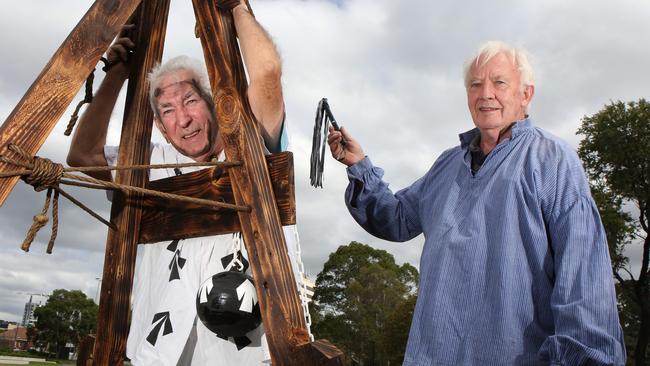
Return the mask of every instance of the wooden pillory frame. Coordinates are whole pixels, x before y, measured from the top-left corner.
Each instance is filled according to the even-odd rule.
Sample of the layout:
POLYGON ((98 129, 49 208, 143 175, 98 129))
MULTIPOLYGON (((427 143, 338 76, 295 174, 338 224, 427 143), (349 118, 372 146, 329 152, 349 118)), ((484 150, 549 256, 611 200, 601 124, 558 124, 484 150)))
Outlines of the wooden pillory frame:
MULTIPOLYGON (((234 212, 215 211, 193 204, 165 202, 138 194, 115 192, 110 221, 117 228, 108 232, 96 338, 92 356, 77 363, 84 365, 122 365, 129 323, 130 295, 138 243, 211 235, 241 230, 248 252, 273 365, 343 365, 343 354, 329 342, 322 340, 310 342, 307 327, 288 255, 281 224, 295 224, 295 212, 292 156, 288 152, 265 157, 258 128, 245 96, 247 84, 231 14, 220 10, 209 0, 192 0, 197 21, 197 35, 201 40, 213 93, 217 117, 228 160, 243 163, 226 171, 216 168, 150 183, 147 170, 119 170, 115 179, 117 183, 160 190, 215 200, 232 201, 251 210, 234 212), (161 232, 160 227, 169 227, 169 231, 161 232), (152 230, 152 223, 157 223, 156 230, 152 230)), ((170 0, 97 0, 59 48, 33 84, 0 128, 0 154, 7 154, 8 144, 16 144, 32 156, 37 152, 109 45, 129 18, 137 25, 133 38, 138 47, 132 57, 118 159, 118 165, 147 164, 153 117, 147 100, 146 74, 162 57, 170 0)), ((0 204, 4 203, 19 177, 0 178, 0 204)), ((0 173, 14 168, 0 161, 0 173)))

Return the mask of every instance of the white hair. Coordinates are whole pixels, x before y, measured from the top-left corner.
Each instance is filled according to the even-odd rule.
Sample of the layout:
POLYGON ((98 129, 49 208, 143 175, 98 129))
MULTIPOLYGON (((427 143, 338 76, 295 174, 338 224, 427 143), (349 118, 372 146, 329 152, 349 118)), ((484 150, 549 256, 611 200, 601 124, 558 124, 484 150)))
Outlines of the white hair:
POLYGON ((470 70, 473 65, 480 66, 485 64, 494 57, 499 54, 505 54, 510 56, 513 63, 518 69, 520 77, 520 88, 523 90, 525 86, 530 86, 534 85, 534 73, 531 65, 528 59, 527 52, 522 48, 514 47, 500 41, 488 41, 479 47, 475 54, 464 63, 464 76, 465 88, 469 87, 470 79, 470 70))
POLYGON ((186 56, 178 56, 169 60, 163 64, 159 64, 152 69, 148 76, 149 86, 149 99, 151 107, 156 117, 159 118, 159 112, 157 106, 157 98, 160 92, 159 87, 160 82, 163 78, 172 74, 184 71, 188 72, 193 75, 191 81, 198 90, 200 96, 209 104, 212 113, 214 111, 214 107, 207 71, 203 63, 193 58, 186 56))

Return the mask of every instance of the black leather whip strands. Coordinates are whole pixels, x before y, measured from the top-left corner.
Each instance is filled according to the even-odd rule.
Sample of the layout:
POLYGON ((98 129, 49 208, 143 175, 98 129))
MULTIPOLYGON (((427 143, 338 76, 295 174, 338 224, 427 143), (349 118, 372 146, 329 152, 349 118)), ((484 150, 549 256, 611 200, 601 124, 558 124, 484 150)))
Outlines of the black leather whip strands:
POLYGON ((327 98, 323 98, 319 101, 316 113, 313 136, 310 169, 310 182, 313 187, 322 187, 326 143, 330 123, 337 132, 340 128, 335 119, 331 111, 327 98))

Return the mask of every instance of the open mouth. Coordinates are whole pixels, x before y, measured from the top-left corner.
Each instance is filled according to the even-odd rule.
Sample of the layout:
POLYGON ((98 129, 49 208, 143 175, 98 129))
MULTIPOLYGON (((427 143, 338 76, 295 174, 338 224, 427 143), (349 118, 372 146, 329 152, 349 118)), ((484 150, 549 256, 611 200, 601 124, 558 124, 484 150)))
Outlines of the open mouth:
POLYGON ((484 112, 490 112, 497 111, 501 108, 489 107, 479 107, 479 111, 484 112))
POLYGON ((201 130, 197 130, 189 134, 183 136, 182 138, 185 139, 189 139, 197 135, 200 131, 201 130))

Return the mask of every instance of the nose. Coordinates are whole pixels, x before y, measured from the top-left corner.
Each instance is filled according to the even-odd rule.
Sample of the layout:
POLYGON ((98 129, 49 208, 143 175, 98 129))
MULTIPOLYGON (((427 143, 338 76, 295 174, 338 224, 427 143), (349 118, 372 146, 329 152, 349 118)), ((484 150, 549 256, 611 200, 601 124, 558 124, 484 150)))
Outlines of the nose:
POLYGON ((488 99, 486 100, 494 99, 494 89, 492 83, 488 82, 485 82, 481 84, 479 95, 481 99, 488 99))
POLYGON ((190 125, 192 118, 190 114, 184 105, 182 105, 176 110, 177 114, 177 120, 180 127, 184 128, 190 125))

